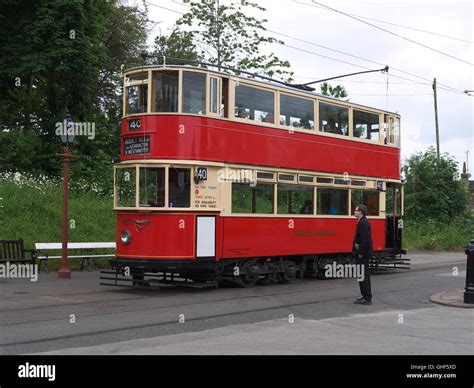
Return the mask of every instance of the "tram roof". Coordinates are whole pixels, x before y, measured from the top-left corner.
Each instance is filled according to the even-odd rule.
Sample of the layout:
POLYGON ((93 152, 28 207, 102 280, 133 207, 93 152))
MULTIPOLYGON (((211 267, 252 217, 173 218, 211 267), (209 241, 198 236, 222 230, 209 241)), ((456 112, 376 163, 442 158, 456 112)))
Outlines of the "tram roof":
MULTIPOLYGON (((283 89, 294 91, 316 97, 321 97, 325 99, 332 100, 335 102, 341 102, 341 100, 337 98, 306 90, 304 90, 295 86, 286 85, 276 80, 269 79, 265 81, 233 74, 231 73, 204 68, 196 66, 184 65, 146 65, 144 66, 140 66, 134 67, 124 70, 124 73, 140 70, 149 70, 182 69, 202 71, 234 78, 237 78, 246 81, 251 81, 265 86, 269 85, 283 89)), ((399 113, 356 103, 349 101, 342 101, 357 107, 375 110, 400 117, 399 113)), ((261 75, 255 74, 255 77, 262 77, 261 75)), ((235 71, 239 71, 236 68, 235 71)))

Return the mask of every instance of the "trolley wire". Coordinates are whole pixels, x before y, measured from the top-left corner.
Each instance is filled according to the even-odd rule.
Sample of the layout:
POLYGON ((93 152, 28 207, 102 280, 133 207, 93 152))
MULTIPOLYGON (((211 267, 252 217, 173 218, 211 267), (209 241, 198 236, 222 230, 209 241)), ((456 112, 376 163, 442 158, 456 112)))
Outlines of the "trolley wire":
MULTIPOLYGON (((315 46, 332 51, 368 62, 384 66, 384 64, 352 54, 344 52, 340 50, 333 49, 322 45, 275 31, 266 29, 270 33, 275 34, 299 41, 303 43, 315 46)), ((284 43, 283 46, 309 54, 322 57, 331 60, 367 70, 371 70, 370 68, 324 55, 320 54, 284 43)), ((402 69, 390 66, 391 69, 408 75, 422 80, 427 82, 419 82, 402 76, 391 74, 392 77, 423 85, 432 85, 432 80, 420 76, 406 71, 402 69)), ((466 95, 463 91, 438 82, 438 89, 466 95)), ((146 4, 161 8, 184 16, 183 12, 178 11, 152 3, 149 1, 145 1, 146 4)), ((307 4, 306 5, 312 6, 314 5, 307 4)))
MULTIPOLYGON (((425 30, 403 25, 397 24, 392 22, 388 22, 383 20, 377 19, 350 13, 345 13, 348 15, 364 19, 375 21, 381 23, 387 24, 424 33, 433 35, 445 38, 459 41, 474 44, 474 41, 464 39, 447 35, 425 30)), ((296 3, 328 11, 330 11, 326 7, 318 6, 311 4, 306 3, 295 0, 292 0, 296 3)))
POLYGON ((373 24, 365 21, 339 10, 330 7, 318 2, 311 0, 314 3, 324 7, 334 12, 339 13, 343 15, 356 20, 360 22, 368 25, 385 32, 425 48, 438 53, 469 65, 474 66, 474 63, 469 62, 437 49, 431 47, 424 44, 398 34, 373 24))

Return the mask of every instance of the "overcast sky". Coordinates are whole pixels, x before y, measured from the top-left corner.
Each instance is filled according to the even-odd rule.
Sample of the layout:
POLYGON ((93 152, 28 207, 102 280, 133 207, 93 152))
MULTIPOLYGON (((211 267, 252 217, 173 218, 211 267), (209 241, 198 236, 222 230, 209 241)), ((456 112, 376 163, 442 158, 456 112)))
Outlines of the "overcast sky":
MULTIPOLYGON (((456 60, 380 30, 341 14, 324 9, 309 0, 253 0, 268 10, 257 15, 268 20, 266 29, 293 37, 289 38, 268 33, 284 41, 286 45, 301 49, 307 52, 279 45, 267 45, 266 50, 272 51, 279 57, 290 61, 297 82, 305 82, 365 70, 355 65, 371 69, 377 69, 389 65, 387 96, 387 76, 380 73, 374 73, 335 80, 331 84, 340 84, 346 87, 351 102, 358 103, 400 113, 402 120, 402 159, 417 151, 425 151, 429 145, 436 146, 432 80, 436 76, 438 84, 438 110, 441 152, 447 152, 456 158, 461 169, 469 149, 469 170, 474 176, 474 98, 461 93, 444 90, 444 86, 462 91, 474 89, 474 2, 432 1, 378 1, 368 2, 315 0, 320 3, 348 14, 356 15, 360 19, 419 43, 460 59, 456 60), (374 62, 369 62, 315 46, 311 43, 363 58, 374 62), (401 27, 393 24, 429 31, 440 35, 430 34, 401 27), (376 19, 394 24, 381 23, 367 18, 376 19), (322 58, 321 54, 335 59, 322 58), (310 42, 305 43, 292 38, 310 42), (409 75, 399 70, 414 74, 409 75), (458 39, 439 36, 444 35, 458 39)), ((149 16, 156 24, 152 31, 153 37, 159 34, 167 35, 180 14, 150 4, 154 4, 180 12, 186 12, 188 8, 178 0, 146 0, 149 4, 149 16)))

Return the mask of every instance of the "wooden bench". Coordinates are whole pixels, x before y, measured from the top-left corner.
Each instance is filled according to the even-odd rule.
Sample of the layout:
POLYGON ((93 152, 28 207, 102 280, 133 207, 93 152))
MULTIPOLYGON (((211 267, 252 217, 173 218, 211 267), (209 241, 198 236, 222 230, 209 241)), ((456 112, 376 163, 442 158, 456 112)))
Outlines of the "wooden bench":
POLYGON ((36 258, 36 250, 32 249, 25 249, 23 239, 17 240, 0 240, 0 263, 4 263, 8 262, 13 263, 24 263, 35 264, 36 258), (25 253, 30 253, 30 258, 26 258, 25 253))
MULTIPOLYGON (((44 260, 45 266, 45 273, 49 273, 48 264, 48 259, 62 258, 62 255, 50 256, 48 251, 57 251, 62 249, 62 243, 36 243, 35 248, 38 253, 39 265, 39 272, 41 269, 41 264, 44 260)), ((116 242, 90 242, 88 243, 67 243, 68 250, 97 249, 116 249, 116 242)), ((86 267, 90 272, 91 268, 90 258, 109 257, 115 257, 115 254, 88 254, 70 255, 68 253, 68 259, 81 258, 81 270, 82 272, 86 267)))

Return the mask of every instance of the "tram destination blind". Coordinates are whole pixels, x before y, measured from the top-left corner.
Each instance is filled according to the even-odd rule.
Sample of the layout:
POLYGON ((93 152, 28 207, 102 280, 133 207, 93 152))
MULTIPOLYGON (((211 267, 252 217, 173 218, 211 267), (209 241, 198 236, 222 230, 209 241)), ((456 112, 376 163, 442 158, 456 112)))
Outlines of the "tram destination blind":
POLYGON ((132 137, 124 139, 124 155, 128 155, 147 154, 150 152, 150 136, 143 136, 139 137, 132 137))

